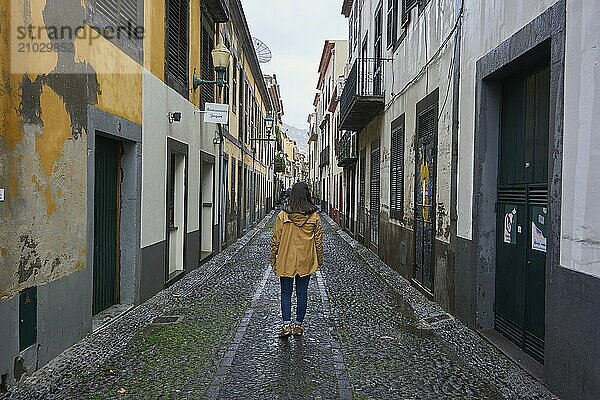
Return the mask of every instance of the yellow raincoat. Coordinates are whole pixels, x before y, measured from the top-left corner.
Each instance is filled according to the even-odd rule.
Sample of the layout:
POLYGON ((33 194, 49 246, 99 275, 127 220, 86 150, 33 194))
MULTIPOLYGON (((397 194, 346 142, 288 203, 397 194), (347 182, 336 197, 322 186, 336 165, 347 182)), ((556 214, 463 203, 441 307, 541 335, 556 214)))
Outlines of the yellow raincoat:
POLYGON ((298 275, 303 277, 315 273, 323 263, 323 246, 322 223, 317 211, 306 213, 296 213, 284 210, 279 213, 276 219, 273 235, 270 257, 270 261, 275 270, 276 275, 280 277, 294 277, 298 275))

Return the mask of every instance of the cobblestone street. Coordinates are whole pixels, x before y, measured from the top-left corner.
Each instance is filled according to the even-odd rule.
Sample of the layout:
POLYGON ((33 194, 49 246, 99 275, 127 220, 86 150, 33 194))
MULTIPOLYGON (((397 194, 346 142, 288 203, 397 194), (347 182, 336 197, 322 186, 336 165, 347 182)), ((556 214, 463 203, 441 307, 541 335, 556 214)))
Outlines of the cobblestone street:
POLYGON ((280 326, 279 283, 267 261, 273 218, 264 221, 239 241, 171 287, 71 348, 22 383, 4 398, 25 399, 301 399, 439 399, 450 398, 481 399, 552 398, 551 394, 539 383, 476 334, 443 312, 441 308, 423 297, 404 279, 335 227, 327 217, 323 217, 325 236, 325 267, 311 279, 305 336, 281 340, 275 336, 280 326), (156 317, 177 316, 174 323, 160 324, 156 317))

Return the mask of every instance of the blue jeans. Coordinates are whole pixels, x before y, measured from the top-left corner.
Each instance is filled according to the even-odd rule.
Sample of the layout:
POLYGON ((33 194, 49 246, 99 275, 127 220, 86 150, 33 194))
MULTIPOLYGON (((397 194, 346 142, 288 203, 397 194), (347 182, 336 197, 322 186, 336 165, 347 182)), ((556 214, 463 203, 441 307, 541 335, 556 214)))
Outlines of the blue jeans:
MULTIPOLYGON (((295 279, 296 287, 296 296, 297 300, 296 319, 297 323, 301 324, 303 321, 306 313, 307 305, 307 297, 308 287, 310 279, 310 275, 303 277, 296 275, 295 279)), ((280 277, 281 287, 281 308, 283 320, 285 324, 291 323, 291 300, 294 281, 294 278, 284 277, 280 277)))

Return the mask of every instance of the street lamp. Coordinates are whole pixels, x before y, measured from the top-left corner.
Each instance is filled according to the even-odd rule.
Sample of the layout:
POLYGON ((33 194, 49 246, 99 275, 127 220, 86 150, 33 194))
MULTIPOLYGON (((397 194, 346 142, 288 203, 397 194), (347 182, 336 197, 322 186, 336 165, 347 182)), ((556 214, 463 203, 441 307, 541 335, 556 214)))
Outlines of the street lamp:
MULTIPOLYGON (((194 69, 193 80, 193 88, 190 90, 194 92, 202 85, 216 85, 221 89, 228 86, 226 79, 227 69, 229 66, 231 55, 230 51, 220 42, 212 51, 211 54, 213 62, 213 67, 217 74, 217 80, 202 80, 197 74, 196 68, 194 69)), ((219 205, 221 209, 219 214, 219 252, 221 252, 224 238, 225 206, 223 199, 225 199, 225 185, 220 185, 219 194, 219 205)), ((217 136, 213 140, 214 146, 219 146, 219 179, 223 179, 224 171, 223 167, 224 157, 224 150, 223 129, 220 123, 218 125, 219 131, 217 136)))
POLYGON ((275 119, 272 113, 270 111, 264 119, 265 121, 265 126, 267 134, 267 138, 251 138, 248 140, 253 141, 276 141, 276 139, 275 138, 271 139, 271 135, 274 125, 275 119))
POLYGON ((265 117, 265 121, 267 134, 269 137, 271 133, 274 125, 274 118, 271 112, 265 117))
POLYGON ((217 47, 213 49, 211 53, 213 61, 213 65, 215 70, 217 74, 217 80, 203 80, 198 77, 196 69, 194 70, 193 81, 193 91, 197 90, 199 86, 206 84, 218 85, 219 87, 228 86, 226 79, 225 81, 227 69, 229 66, 231 56, 230 52, 221 42, 217 47))

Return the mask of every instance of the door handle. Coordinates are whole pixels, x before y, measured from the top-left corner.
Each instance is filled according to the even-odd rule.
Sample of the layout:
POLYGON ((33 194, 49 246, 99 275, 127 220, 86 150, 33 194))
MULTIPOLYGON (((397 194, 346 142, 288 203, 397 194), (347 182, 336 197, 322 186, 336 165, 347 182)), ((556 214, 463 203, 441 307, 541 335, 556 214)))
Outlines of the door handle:
POLYGON ((532 264, 531 260, 527 260, 527 264, 528 266, 532 264))

